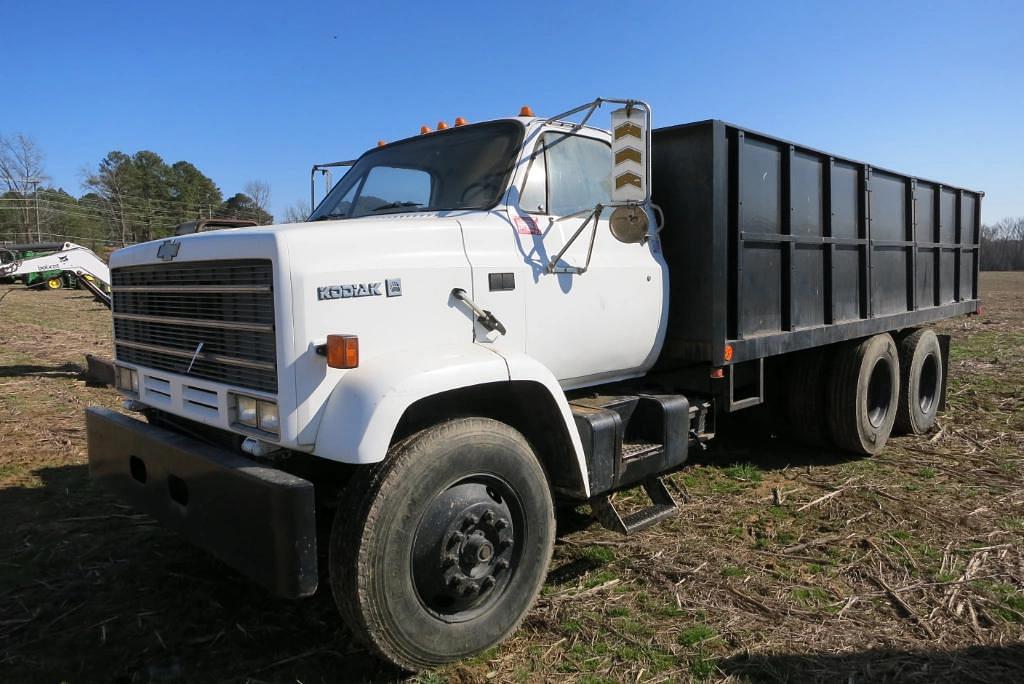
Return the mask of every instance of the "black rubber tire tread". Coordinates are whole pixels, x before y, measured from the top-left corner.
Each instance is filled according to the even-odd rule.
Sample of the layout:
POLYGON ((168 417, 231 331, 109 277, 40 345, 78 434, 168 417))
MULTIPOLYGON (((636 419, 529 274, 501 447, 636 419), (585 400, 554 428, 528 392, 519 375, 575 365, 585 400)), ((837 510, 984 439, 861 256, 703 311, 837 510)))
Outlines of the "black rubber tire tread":
POLYGON ((834 356, 828 385, 827 404, 828 421, 832 440, 837 447, 859 454, 872 455, 881 451, 890 436, 895 419, 899 393, 899 382, 898 353, 895 343, 889 334, 884 333, 859 341, 854 341, 841 345, 834 356), (882 425, 877 430, 871 427, 866 415, 868 381, 877 360, 886 355, 895 367, 889 411, 882 425))
POLYGON ((893 434, 924 434, 934 426, 937 415, 939 399, 937 394, 934 403, 934 410, 925 416, 919 411, 912 412, 911 407, 915 404, 920 378, 921 365, 915 364, 918 355, 924 356, 934 352, 938 365, 938 383, 940 392, 942 384, 942 352, 936 335, 931 329, 921 328, 904 335, 898 342, 901 380, 900 384, 899 403, 893 434))
MULTIPOLYGON (((525 437, 507 424, 487 418, 459 418, 424 429, 393 445, 384 461, 357 473, 348 484, 337 509, 330 542, 330 583, 336 604, 343 619, 355 636, 380 658, 403 670, 414 672, 463 658, 501 641, 516 630, 542 588, 553 550, 555 526, 554 507, 546 474, 525 437), (524 565, 532 566, 535 578, 524 606, 497 638, 473 651, 448 654, 442 652, 447 640, 440 640, 428 651, 403 642, 387 609, 387 598, 370 577, 384 546, 375 543, 372 532, 375 526, 384 525, 395 500, 416 476, 413 471, 437 464, 438 449, 456 439, 464 439, 469 435, 512 440, 529 455, 518 466, 543 489, 543 514, 539 532, 541 550, 525 560, 524 565)), ((508 615, 498 610, 490 610, 486 617, 508 615)))
POLYGON ((797 440, 811 447, 825 447, 831 444, 826 410, 827 378, 826 368, 830 355, 828 349, 816 349, 802 353, 793 360, 790 376, 788 380, 787 405, 787 416, 791 434, 797 440))

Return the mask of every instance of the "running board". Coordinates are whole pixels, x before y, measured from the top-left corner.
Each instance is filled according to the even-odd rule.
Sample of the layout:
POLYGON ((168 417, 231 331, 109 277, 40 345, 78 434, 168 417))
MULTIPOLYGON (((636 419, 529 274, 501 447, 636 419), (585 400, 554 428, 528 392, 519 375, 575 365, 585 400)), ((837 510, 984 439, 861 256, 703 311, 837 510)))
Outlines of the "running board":
POLYGON ((678 506, 668 491, 661 477, 650 477, 641 484, 652 502, 650 506, 622 517, 615 508, 608 494, 599 495, 591 500, 591 505, 594 515, 603 527, 621 534, 630 535, 676 515, 678 511, 678 506))

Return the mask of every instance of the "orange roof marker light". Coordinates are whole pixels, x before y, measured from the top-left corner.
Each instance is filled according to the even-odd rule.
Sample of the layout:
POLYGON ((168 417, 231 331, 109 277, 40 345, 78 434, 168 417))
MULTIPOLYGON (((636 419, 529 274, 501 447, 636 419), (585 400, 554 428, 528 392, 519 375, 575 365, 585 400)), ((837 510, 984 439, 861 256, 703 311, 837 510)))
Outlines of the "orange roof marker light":
POLYGON ((455 118, 454 124, 456 127, 466 125, 468 122, 465 118, 460 116, 455 118))
POLYGON ((520 117, 534 117, 535 115, 532 109, 529 105, 525 105, 521 107, 519 114, 520 117))
POLYGON ((429 126, 423 125, 420 128, 420 134, 426 134, 432 132, 432 130, 429 126))
POLYGON ((387 144, 386 141, 382 140, 378 140, 377 145, 378 147, 382 147, 386 145, 387 144))
POLYGON ((442 120, 438 122, 437 126, 437 130, 445 130, 449 128, 448 124, 443 120, 442 120))

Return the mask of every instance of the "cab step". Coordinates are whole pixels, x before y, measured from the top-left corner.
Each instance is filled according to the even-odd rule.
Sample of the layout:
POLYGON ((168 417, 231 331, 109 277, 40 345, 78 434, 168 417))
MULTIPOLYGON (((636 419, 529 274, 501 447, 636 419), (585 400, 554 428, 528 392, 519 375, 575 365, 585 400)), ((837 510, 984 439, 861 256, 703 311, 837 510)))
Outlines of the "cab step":
POLYGON ((608 493, 593 498, 590 503, 595 516, 602 526, 610 530, 626 535, 633 534, 676 515, 679 509, 664 483, 661 477, 652 477, 643 481, 642 485, 651 502, 650 506, 624 516, 619 513, 608 493))

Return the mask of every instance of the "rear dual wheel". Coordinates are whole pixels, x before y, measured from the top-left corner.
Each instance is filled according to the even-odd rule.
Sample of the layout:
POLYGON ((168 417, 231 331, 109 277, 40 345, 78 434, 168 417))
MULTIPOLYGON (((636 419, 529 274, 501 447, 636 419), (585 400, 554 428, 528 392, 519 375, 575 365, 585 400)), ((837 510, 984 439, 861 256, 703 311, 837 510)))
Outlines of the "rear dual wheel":
POLYGON ((353 633, 379 656, 404 670, 416 671, 473 655, 504 639, 515 630, 540 591, 552 553, 555 528, 551 495, 546 475, 524 436, 509 426, 488 418, 463 418, 428 428, 393 446, 384 462, 355 476, 346 489, 331 532, 330 580, 337 607, 353 633))
POLYGON ((943 378, 942 352, 937 336, 932 330, 918 329, 902 337, 898 344, 901 375, 899 403, 894 430, 898 434, 924 434, 935 425, 942 394, 943 378))
POLYGON ((827 417, 832 439, 838 447, 855 453, 876 454, 883 448, 891 433, 896 419, 900 393, 900 361, 897 347, 890 334, 880 334, 856 343, 842 345, 836 353, 827 391, 827 417))

